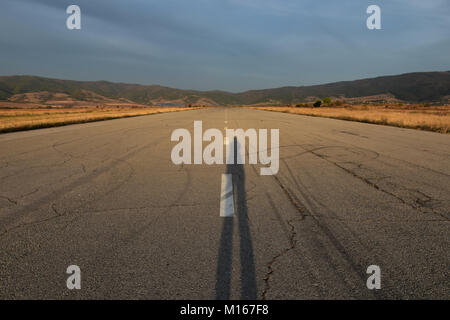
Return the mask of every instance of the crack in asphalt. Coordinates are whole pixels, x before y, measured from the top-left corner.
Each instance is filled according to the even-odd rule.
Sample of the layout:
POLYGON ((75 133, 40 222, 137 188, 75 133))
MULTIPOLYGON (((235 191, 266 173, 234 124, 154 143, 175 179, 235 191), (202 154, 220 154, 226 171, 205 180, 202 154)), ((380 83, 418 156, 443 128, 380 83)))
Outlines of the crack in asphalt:
POLYGON ((0 198, 6 199, 9 202, 15 205, 18 205, 19 201, 20 200, 33 194, 39 191, 39 188, 37 188, 32 191, 21 195, 15 198, 8 197, 3 195, 0 195, 0 198))
MULTIPOLYGON (((104 173, 108 172, 112 169, 116 167, 120 163, 125 163, 126 165, 130 165, 125 160, 140 152, 150 147, 151 143, 150 142, 135 150, 126 154, 119 158, 113 158, 107 166, 104 166, 93 171, 89 174, 85 175, 74 181, 64 186, 56 191, 41 198, 33 203, 20 208, 15 214, 14 216, 8 216, 1 220, 0 222, 5 224, 9 223, 13 224, 8 219, 13 221, 17 220, 26 215, 29 214, 31 209, 38 205, 46 203, 50 203, 56 199, 63 196, 72 190, 76 187, 79 187, 88 183, 93 179, 99 176, 104 173)), ((112 190, 110 188, 109 192, 112 190)))
MULTIPOLYGON (((302 221, 306 217, 311 217, 316 224, 330 241, 339 253, 345 260, 353 270, 363 283, 365 279, 359 271, 362 267, 357 263, 355 262, 342 245, 335 237, 329 228, 325 225, 320 222, 322 217, 316 216, 313 213, 310 208, 300 206, 301 201, 292 193, 288 187, 284 186, 280 179, 275 176, 273 176, 290 201, 293 205, 301 213, 302 221), (306 212, 307 214, 303 213, 306 212)), ((287 248, 286 252, 282 251, 279 255, 277 255, 271 265, 272 273, 270 268, 268 274, 270 280, 270 276, 273 272, 273 263, 287 252, 296 248, 296 242, 292 248, 287 248)), ((288 165, 286 164, 288 171, 291 175, 295 182, 295 179, 288 165)), ((289 220, 291 226, 293 226, 292 222, 296 220, 293 219, 289 220)), ((266 293, 269 288, 269 286, 264 294, 264 298, 266 297, 266 293)), ((297 185, 299 189, 301 187, 297 185)))
POLYGON ((426 209, 430 210, 433 214, 437 214, 448 221, 450 219, 442 213, 438 212, 433 208, 429 208, 425 206, 426 203, 433 200, 437 201, 439 200, 434 199, 418 190, 405 189, 410 192, 413 191, 418 193, 422 195, 426 198, 425 202, 418 198, 412 201, 418 205, 412 204, 408 201, 397 195, 381 187, 377 184, 371 181, 374 179, 369 179, 359 175, 353 171, 329 159, 325 156, 317 153, 313 151, 309 151, 314 155, 332 164, 364 182, 365 183, 370 186, 377 190, 397 199, 402 203, 410 207, 423 213, 428 213, 426 209))
POLYGON ((212 203, 203 203, 181 204, 173 204, 157 206, 150 205, 135 207, 112 208, 108 209, 98 210, 87 210, 83 211, 87 214, 90 213, 104 213, 116 211, 129 210, 135 210, 156 209, 167 209, 174 208, 193 207, 213 205, 215 204, 211 202, 212 203))
POLYGON ((274 272, 273 264, 281 257, 291 250, 294 249, 297 243, 297 240, 295 239, 296 235, 295 226, 291 223, 298 220, 295 219, 291 219, 286 222, 290 227, 291 228, 290 232, 289 241, 290 245, 289 247, 284 249, 272 258, 267 265, 267 272, 264 278, 265 286, 261 294, 261 299, 266 301, 266 297, 267 293, 270 289, 270 278, 271 276, 274 272))
POLYGON ((0 198, 2 198, 15 205, 19 204, 17 203, 19 202, 11 198, 6 196, 0 195, 0 198))
POLYGON ((25 171, 31 170, 34 169, 49 168, 60 167, 64 166, 66 164, 76 158, 70 154, 61 151, 56 148, 56 143, 52 145, 51 144, 51 149, 55 151, 58 154, 66 158, 67 159, 65 159, 61 161, 56 161, 56 162, 52 164, 40 165, 30 166, 24 169, 13 172, 5 176, 0 177, 0 181, 2 181, 12 177, 14 177, 21 174, 25 171))
POLYGON ((12 227, 8 229, 9 228, 4 229, 2 233, 0 233, 0 238, 10 232, 23 227, 50 221, 61 217, 65 215, 65 213, 61 213, 55 208, 56 204, 52 203, 50 206, 55 214, 55 215, 49 217, 44 219, 21 223, 12 227))
POLYGON ((304 213, 304 210, 302 206, 300 206, 293 195, 291 193, 282 183, 279 178, 275 175, 273 175, 274 178, 289 200, 290 202, 300 214, 303 221, 303 219, 308 215, 304 213))
POLYGON ((304 213, 303 209, 298 203, 287 188, 284 186, 276 175, 272 176, 272 177, 277 181, 277 183, 280 187, 289 200, 289 201, 300 214, 300 218, 296 218, 290 219, 286 221, 290 228, 289 243, 289 247, 283 249, 271 259, 267 265, 267 271, 264 278, 265 286, 261 294, 261 299, 265 301, 267 293, 270 289, 270 279, 274 272, 273 265, 279 258, 283 256, 288 252, 292 250, 296 247, 297 241, 295 238, 297 234, 293 222, 297 221, 304 220, 308 215, 304 213))

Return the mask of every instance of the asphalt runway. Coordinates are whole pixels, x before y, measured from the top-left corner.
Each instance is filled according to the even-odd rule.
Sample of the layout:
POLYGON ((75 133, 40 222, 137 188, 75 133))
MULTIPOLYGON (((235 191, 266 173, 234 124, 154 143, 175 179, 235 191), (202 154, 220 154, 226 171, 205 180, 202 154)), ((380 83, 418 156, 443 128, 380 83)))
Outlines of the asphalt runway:
POLYGON ((207 109, 153 115, 0 135, 0 299, 366 299, 450 299, 450 135, 353 122, 237 108, 211 108, 207 109), (202 120, 204 128, 280 129, 280 167, 277 176, 260 176, 260 165, 174 165, 171 160, 171 133, 178 128, 193 130, 194 120, 202 120), (235 215, 226 217, 220 215, 221 187, 223 174, 231 175, 235 215), (381 290, 369 290, 366 285, 367 267, 375 264, 381 269, 381 290), (69 290, 66 285, 68 265, 78 265, 81 270, 81 290, 69 290))

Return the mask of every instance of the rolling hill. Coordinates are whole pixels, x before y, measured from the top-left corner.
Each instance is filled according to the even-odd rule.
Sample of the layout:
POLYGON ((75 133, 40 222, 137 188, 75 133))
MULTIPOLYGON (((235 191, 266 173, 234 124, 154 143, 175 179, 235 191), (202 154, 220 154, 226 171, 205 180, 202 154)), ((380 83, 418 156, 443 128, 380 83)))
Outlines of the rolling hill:
POLYGON ((63 80, 32 76, 0 76, 0 100, 18 103, 39 103, 49 105, 64 101, 72 102, 111 103, 127 103, 145 105, 182 105, 186 104, 219 105, 241 104, 245 105, 266 103, 277 104, 294 103, 311 100, 316 98, 331 97, 364 101, 366 97, 388 97, 406 102, 437 102, 448 103, 450 98, 450 70, 441 72, 430 72, 412 73, 351 81, 345 81, 312 86, 286 87, 258 90, 252 90, 239 93, 233 93, 222 91, 201 91, 176 89, 157 85, 146 85, 118 83, 103 81, 81 81, 63 80))

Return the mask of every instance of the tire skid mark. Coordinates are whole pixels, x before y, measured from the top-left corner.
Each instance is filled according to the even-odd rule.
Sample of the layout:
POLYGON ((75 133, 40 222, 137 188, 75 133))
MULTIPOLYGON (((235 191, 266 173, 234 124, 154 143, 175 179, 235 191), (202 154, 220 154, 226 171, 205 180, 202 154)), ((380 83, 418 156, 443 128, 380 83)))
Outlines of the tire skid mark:
MULTIPOLYGON (((5 229, 7 224, 14 224, 14 222, 33 212, 33 208, 37 206, 41 206, 56 199, 61 197, 66 194, 70 192, 75 188, 89 183, 94 179, 102 174, 107 172, 115 168, 118 164, 140 152, 153 146, 155 141, 153 141, 131 152, 127 153, 121 157, 112 159, 109 165, 105 166, 93 171, 89 174, 83 176, 69 184, 62 187, 56 191, 45 196, 37 200, 30 204, 23 207, 18 210, 12 215, 7 216, 0 220, 0 224, 5 225, 5 229)), ((161 137, 160 140, 164 140, 161 137)), ((1 235, 4 233, 0 233, 0 237, 1 235)))
MULTIPOLYGON (((300 204, 303 202, 299 200, 281 181, 277 176, 273 176, 282 190, 283 190, 289 200, 293 205, 301 214, 302 221, 306 217, 311 217, 322 232, 329 240, 333 246, 344 259, 353 271, 356 276, 360 279, 362 283, 365 283, 365 276, 363 273, 365 270, 361 264, 354 261, 354 260, 329 228, 321 222, 319 217, 312 213, 313 204, 309 202, 309 208, 308 208, 300 204)), ((284 159, 283 162, 286 166, 288 173, 291 177, 292 181, 297 187, 299 191, 303 190, 284 159)), ((348 225, 343 226, 353 234, 354 238, 366 251, 370 251, 352 231, 348 229, 348 225)), ((374 298, 381 298, 384 294, 379 292, 375 293, 368 293, 374 298)), ((396 296, 401 297, 400 293, 396 291, 390 293, 396 296)), ((303 146, 299 145, 297 146, 304 149, 306 153, 311 152, 303 146)), ((343 277, 343 283, 347 283, 343 277)), ((319 147, 318 149, 323 149, 323 147, 319 147)), ((373 153, 377 157, 379 156, 375 153, 373 153)), ((295 246, 291 249, 290 250, 295 249, 295 246)), ((332 263, 331 259, 328 263, 332 263)), ((274 271, 269 269, 272 273, 274 271)))
MULTIPOLYGON (((370 179, 364 177, 359 175, 353 171, 344 167, 336 162, 333 161, 324 156, 313 151, 311 153, 320 158, 332 164, 348 173, 362 181, 368 185, 379 191, 384 193, 396 199, 402 203, 402 204, 406 205, 411 208, 419 211, 423 213, 427 213, 425 207, 419 201, 415 200, 416 206, 412 204, 408 201, 399 196, 394 193, 387 190, 381 187, 370 179)), ((431 210, 433 214, 436 214, 447 220, 450 220, 450 218, 446 217, 443 213, 437 212, 432 208, 426 208, 431 210)), ((427 196, 422 192, 418 190, 413 191, 419 192, 427 197, 431 200, 433 200, 431 197, 427 196)))
MULTIPOLYGON (((306 154, 304 152, 313 154, 331 163, 376 189, 389 195, 395 198, 404 204, 423 213, 431 213, 426 211, 429 210, 433 214, 438 215, 446 220, 450 220, 444 213, 438 212, 433 208, 429 208, 422 205, 420 199, 416 198, 414 199, 412 204, 401 197, 383 188, 370 180, 376 180, 379 178, 366 178, 343 166, 336 162, 329 159, 329 157, 319 154, 317 151, 333 148, 343 148, 354 153, 353 149, 355 149, 374 154, 376 156, 370 159, 371 160, 377 159, 381 163, 395 168, 396 167, 392 164, 382 160, 379 153, 372 150, 367 149, 355 146, 354 144, 346 143, 352 147, 338 146, 322 146, 318 147, 310 144, 304 145, 296 145, 306 151, 299 154, 300 155, 306 154)), ((387 155, 383 155, 384 158, 388 158, 397 161, 402 162, 414 167, 432 172, 444 176, 450 177, 448 174, 415 164, 405 160, 400 159, 387 155)), ((363 163, 352 162, 358 167, 362 169, 363 163)), ((340 141, 330 138, 325 139, 337 143, 341 143, 340 141)), ((325 141, 323 136, 317 133, 317 138, 325 141)), ((427 195, 424 196, 431 198, 435 202, 440 200, 434 199, 427 195)), ((421 193, 424 195, 424 193, 415 189, 414 192, 421 193)), ((292 158, 290 156, 284 159, 292 158)), ((374 173, 378 173, 375 170, 374 173)))
MULTIPOLYGON (((342 254, 346 257, 346 260, 351 261, 350 265, 353 267, 356 266, 352 261, 350 256, 346 253, 344 248, 333 235, 331 230, 327 226, 320 222, 320 220, 323 220, 323 217, 318 217, 311 212, 310 209, 307 209, 311 216, 316 222, 318 226, 322 229, 330 240, 334 240, 332 242, 338 250, 342 254)), ((302 148, 314 155, 332 164, 337 166, 341 169, 353 175, 360 180, 360 177, 347 168, 340 166, 332 161, 327 157, 325 157, 317 153, 318 150, 321 150, 325 148, 319 148, 307 149, 306 150, 304 146, 298 145, 302 148)), ((283 161, 287 167, 289 173, 293 182, 297 187, 300 193, 302 189, 298 183, 297 179, 295 177, 287 164, 283 161)), ((363 247, 365 251, 361 252, 370 252, 371 250, 365 246, 353 232, 349 229, 345 223, 342 225, 353 235, 354 235, 358 242, 363 247)), ((389 287, 393 288, 391 294, 401 298, 402 294, 396 287, 389 284, 389 287)), ((377 292, 375 297, 379 298, 383 298, 383 293, 377 292)), ((336 215, 334 220, 341 222, 349 222, 341 219, 339 219, 336 215)), ((360 276, 361 274, 358 269, 354 268, 355 272, 360 276)), ((382 191, 378 184, 375 189, 382 191)), ((383 261, 379 257, 375 257, 379 260, 377 261, 383 261)), ((406 204, 406 202, 402 199, 398 199, 406 204)), ((331 216, 330 220, 334 219, 331 216)), ((445 216, 444 219, 448 220, 445 216)), ((365 279, 361 277, 361 280, 365 279)), ((386 279, 384 281, 386 284, 386 279)), ((371 183, 370 181, 367 182, 371 183)))
MULTIPOLYGON (((148 227, 155 224, 160 218, 164 216, 172 209, 178 207, 187 207, 178 203, 188 192, 191 185, 191 174, 185 165, 183 169, 186 175, 186 182, 184 185, 183 189, 173 201, 169 204, 165 206, 162 206, 163 211, 158 214, 151 219, 148 223, 141 225, 139 229, 135 230, 126 237, 122 237, 120 245, 124 246, 120 248, 120 252, 124 252, 126 248, 132 247, 136 241, 138 241, 143 234, 146 234, 148 227)), ((106 257, 114 255, 118 256, 119 254, 118 248, 114 246, 103 249, 101 255, 97 255, 92 258, 94 266, 96 261, 100 261, 101 266, 106 257)), ((105 265, 105 268, 99 271, 103 274, 117 274, 114 272, 110 272, 106 269, 113 267, 110 265, 105 265)), ((153 209, 153 207, 149 206, 144 206, 144 208, 153 209)))

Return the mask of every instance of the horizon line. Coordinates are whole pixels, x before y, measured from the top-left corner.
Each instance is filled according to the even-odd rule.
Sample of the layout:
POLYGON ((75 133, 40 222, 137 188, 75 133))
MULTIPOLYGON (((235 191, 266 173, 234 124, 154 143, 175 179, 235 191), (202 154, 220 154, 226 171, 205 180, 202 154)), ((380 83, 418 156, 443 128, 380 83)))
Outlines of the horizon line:
POLYGON ((186 91, 205 92, 220 92, 232 94, 240 94, 248 92, 257 91, 286 88, 290 88, 309 87, 325 85, 346 82, 360 81, 364 80, 405 75, 411 74, 426 73, 441 73, 450 72, 450 70, 437 70, 433 71, 416 71, 408 72, 397 74, 390 74, 380 75, 372 77, 361 78, 350 80, 342 80, 331 82, 327 82, 315 84, 305 85, 289 85, 277 87, 269 87, 257 89, 252 89, 241 91, 236 92, 219 89, 206 90, 186 89, 179 88, 157 84, 147 84, 128 82, 105 80, 76 80, 64 78, 59 78, 48 76, 44 76, 28 74, 0 75, 0 78, 17 77, 31 77, 48 79, 53 80, 67 81, 80 82, 105 82, 115 84, 135 85, 139 86, 148 87, 161 87, 170 89, 186 91))

